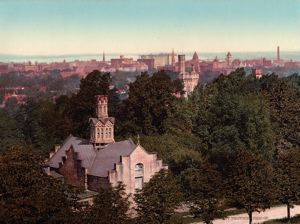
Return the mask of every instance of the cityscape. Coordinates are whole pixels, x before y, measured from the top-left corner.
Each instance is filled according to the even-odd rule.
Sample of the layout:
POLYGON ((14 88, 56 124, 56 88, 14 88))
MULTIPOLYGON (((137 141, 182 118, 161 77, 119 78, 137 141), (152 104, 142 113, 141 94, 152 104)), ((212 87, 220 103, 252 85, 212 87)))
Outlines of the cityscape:
MULTIPOLYGON (((69 77, 76 76, 80 78, 85 78, 87 74, 95 70, 105 73, 109 73, 113 74, 120 73, 124 73, 123 76, 133 76, 128 78, 116 87, 116 92, 121 95, 127 95, 129 87, 129 83, 135 81, 135 76, 142 72, 147 72, 151 73, 162 70, 166 71, 170 73, 179 74, 176 76, 183 81, 192 78, 194 83, 189 87, 185 87, 186 95, 190 94, 199 82, 203 84, 221 74, 227 75, 239 68, 243 68, 256 77, 261 78, 262 74, 276 72, 282 76, 286 76, 299 73, 300 67, 300 61, 291 59, 287 60, 281 58, 280 47, 278 46, 273 58, 269 59, 264 57, 251 59, 243 59, 235 58, 230 52, 224 54, 224 58, 220 58, 216 57, 212 59, 201 59, 196 51, 195 51, 190 59, 186 60, 184 54, 178 54, 173 51, 170 53, 150 54, 140 55, 136 59, 122 55, 118 57, 111 57, 109 61, 104 52, 98 59, 66 61, 66 60, 48 63, 44 62, 39 63, 38 61, 32 62, 30 61, 22 63, 18 62, 0 62, 0 74, 16 73, 27 78, 32 78, 36 76, 46 76, 55 73, 64 79, 69 77), (194 76, 179 76, 187 71, 194 72, 194 76)), ((15 98, 18 104, 23 103, 26 96, 26 90, 27 86, 0 86, 1 90, 5 92, 2 102, 1 107, 4 107, 7 101, 11 98, 15 98)), ((40 86, 41 90, 46 91, 45 86, 40 86)), ((111 85, 112 89, 115 85, 111 85)))
POLYGON ((0 4, 0 107, 0 224, 32 223, 41 224, 265 224, 300 223, 300 1, 296 0, 200 0, 162 0, 116 0, 112 1, 92 0, 52 0, 2 0, 0 4))

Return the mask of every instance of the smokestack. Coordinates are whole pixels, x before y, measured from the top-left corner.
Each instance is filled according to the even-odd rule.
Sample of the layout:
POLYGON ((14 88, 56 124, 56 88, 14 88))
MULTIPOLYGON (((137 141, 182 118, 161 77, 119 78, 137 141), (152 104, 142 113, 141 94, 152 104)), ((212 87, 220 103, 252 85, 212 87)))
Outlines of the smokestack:
POLYGON ((277 46, 277 61, 280 61, 280 48, 281 47, 277 46))
POLYGON ((185 55, 178 55, 178 59, 179 67, 178 73, 181 75, 185 73, 185 55))

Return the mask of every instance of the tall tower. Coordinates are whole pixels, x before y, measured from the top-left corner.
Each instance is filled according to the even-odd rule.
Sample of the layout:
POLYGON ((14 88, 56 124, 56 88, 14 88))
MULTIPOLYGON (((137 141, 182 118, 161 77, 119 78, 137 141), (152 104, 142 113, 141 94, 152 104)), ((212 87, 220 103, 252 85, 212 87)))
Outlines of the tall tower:
POLYGON ((103 50, 103 57, 102 60, 104 64, 105 62, 105 52, 103 50))
POLYGON ((193 70, 190 72, 186 72, 185 69, 185 55, 178 55, 178 61, 179 65, 178 74, 178 78, 182 80, 183 81, 184 89, 185 92, 184 97, 188 97, 188 96, 194 89, 197 85, 199 80, 199 75, 195 70, 193 66, 193 70))
POLYGON ((171 65, 174 66, 175 66, 175 57, 174 48, 172 51, 172 58, 171 65))
POLYGON ((104 95, 97 95, 96 98, 96 112, 97 118, 90 118, 90 142, 93 143, 93 144, 96 149, 110 143, 114 143, 114 126, 115 120, 113 117, 109 117, 108 114, 108 97, 104 95))
POLYGON ((280 61, 280 48, 281 47, 277 46, 277 61, 280 61))
POLYGON ((227 66, 230 66, 232 61, 232 55, 229 51, 226 56, 226 60, 227 66))
POLYGON ((179 67, 178 70, 179 76, 181 76, 185 74, 185 55, 178 55, 178 63, 179 67))

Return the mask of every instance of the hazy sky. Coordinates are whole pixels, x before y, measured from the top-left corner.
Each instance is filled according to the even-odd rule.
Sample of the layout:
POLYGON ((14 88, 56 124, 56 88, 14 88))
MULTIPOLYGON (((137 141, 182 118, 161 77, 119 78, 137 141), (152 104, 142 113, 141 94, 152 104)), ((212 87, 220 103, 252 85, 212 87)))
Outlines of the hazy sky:
POLYGON ((196 51, 203 52, 239 51, 274 51, 279 44, 282 50, 300 50, 300 0, 97 0, 0 0, 0 53, 15 54, 61 54, 84 53, 100 53, 104 51, 108 53, 118 52, 122 53, 169 52, 173 49, 178 52, 196 51))

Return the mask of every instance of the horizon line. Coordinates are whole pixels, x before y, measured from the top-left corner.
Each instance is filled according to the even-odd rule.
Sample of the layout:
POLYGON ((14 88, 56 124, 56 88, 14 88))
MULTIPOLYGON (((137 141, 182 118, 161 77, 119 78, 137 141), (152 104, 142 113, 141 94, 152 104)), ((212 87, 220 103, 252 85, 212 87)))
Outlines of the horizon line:
MULTIPOLYGON (((93 56, 96 55, 103 55, 103 53, 107 55, 135 55, 156 54, 163 54, 172 53, 172 49, 171 51, 158 51, 138 52, 109 52, 89 53, 52 53, 48 54, 42 53, 14 53, 4 53, 0 52, 0 55, 5 56, 56 56, 60 56, 89 55, 93 56)), ((181 53, 177 53, 178 54, 190 54, 196 52, 201 54, 202 53, 206 54, 207 53, 217 53, 217 54, 226 52, 241 53, 266 53, 277 52, 276 48, 275 50, 265 50, 261 51, 261 50, 256 51, 250 50, 252 51, 232 51, 228 50, 224 51, 196 51, 198 50, 190 51, 183 52, 181 51, 177 51, 181 53)), ((281 50, 280 48, 280 52, 292 52, 290 53, 296 52, 300 52, 300 48, 299 50, 281 50)), ((176 50, 174 52, 176 55, 176 50)))

